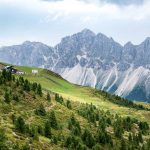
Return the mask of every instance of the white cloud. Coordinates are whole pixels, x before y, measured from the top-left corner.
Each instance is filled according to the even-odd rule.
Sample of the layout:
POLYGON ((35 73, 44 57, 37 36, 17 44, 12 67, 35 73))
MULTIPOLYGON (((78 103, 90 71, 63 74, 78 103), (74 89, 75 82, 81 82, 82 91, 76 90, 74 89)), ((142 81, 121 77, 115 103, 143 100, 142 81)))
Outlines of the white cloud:
MULTIPOLYGON (((97 16, 97 19, 101 17, 104 18, 108 17, 108 19, 121 19, 119 20, 128 19, 139 20, 147 18, 150 16, 150 2, 146 2, 142 5, 139 6, 135 5, 130 5, 125 7, 121 7, 117 5, 109 3, 106 3, 98 2, 99 4, 97 5, 97 0, 95 2, 89 3, 85 3, 81 1, 73 0, 63 0, 65 1, 53 2, 49 3, 48 9, 49 15, 52 17, 47 17, 47 19, 51 19, 56 20, 64 17, 68 17, 72 15, 74 15, 85 16, 83 21, 88 19, 87 18, 96 18, 97 16), (54 15, 53 17, 51 16, 54 15)), ((90 22, 90 19, 87 20, 89 20, 90 22)), ((48 6, 48 3, 47 4, 48 6)))
POLYGON ((101 32, 105 34, 113 37, 120 42, 124 43, 128 40, 132 40, 136 42, 142 41, 146 36, 150 35, 150 31, 148 26, 150 25, 149 16, 150 18, 150 2, 147 0, 141 5, 134 5, 134 2, 130 5, 126 5, 123 7, 114 3, 107 3, 101 2, 104 0, 86 0, 90 2, 86 2, 83 0, 62 0, 58 1, 52 0, 50 2, 41 0, 0 0, 0 8, 3 8, 3 6, 7 6, 5 10, 0 9, 0 14, 3 14, 7 16, 0 16, 0 27, 1 39, 3 35, 3 38, 0 42, 1 43, 10 43, 12 37, 14 36, 15 41, 20 41, 19 38, 23 40, 28 40, 32 39, 39 40, 47 42, 51 41, 51 43, 58 41, 65 35, 74 33, 84 28, 89 28, 97 32, 101 32), (135 32, 140 34, 138 36, 134 36, 135 32), (27 35, 22 39, 21 34, 27 35), (31 36, 34 34, 36 36, 31 36), (12 25, 14 26, 12 29, 12 25), (14 34, 17 32, 18 34, 14 34))

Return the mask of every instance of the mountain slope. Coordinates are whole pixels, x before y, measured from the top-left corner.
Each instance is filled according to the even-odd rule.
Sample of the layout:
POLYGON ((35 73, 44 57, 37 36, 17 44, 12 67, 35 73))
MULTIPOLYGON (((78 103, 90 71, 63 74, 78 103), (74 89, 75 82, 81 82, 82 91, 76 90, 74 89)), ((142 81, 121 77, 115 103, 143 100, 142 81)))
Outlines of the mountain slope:
POLYGON ((112 39, 100 33, 96 34, 91 31, 85 28, 84 30, 74 35, 63 38, 62 41, 53 48, 47 46, 41 43, 35 42, 26 42, 21 45, 9 47, 4 47, 0 48, 0 59, 2 61, 19 65, 27 65, 35 67, 41 67, 49 69, 59 74, 64 78, 71 82, 76 84, 94 87, 132 100, 148 101, 149 103, 150 97, 150 83, 149 79, 150 75, 150 62, 149 58, 150 54, 150 38, 147 38, 145 41, 138 45, 134 45, 130 42, 123 46, 116 42, 112 39))
MULTIPOLYGON (((16 66, 17 69, 24 71, 28 74, 23 77, 25 78, 32 82, 35 82, 40 83, 45 90, 49 90, 55 93, 58 93, 64 97, 64 98, 73 100, 74 101, 78 101, 83 103, 87 103, 91 104, 92 103, 98 107, 102 108, 107 111, 108 109, 109 111, 111 107, 111 112, 113 113, 117 113, 124 116, 134 116, 135 118, 139 118, 144 121, 144 120, 150 122, 150 115, 148 115, 150 112, 144 111, 146 110, 141 111, 133 108, 133 109, 119 105, 109 100, 108 97, 107 97, 101 93, 97 93, 97 90, 94 89, 89 87, 85 87, 77 85, 72 84, 65 80, 60 76, 48 70, 37 68, 28 67, 16 66), (32 75, 31 71, 34 69, 40 70, 37 76, 32 75)), ((150 108, 149 104, 147 104, 149 109, 150 109, 150 108)))
MULTIPOLYGON (((130 148, 135 149, 140 149, 144 147, 144 149, 148 150, 150 142, 149 139, 150 126, 149 111, 150 107, 148 104, 144 106, 137 104, 131 105, 132 102, 123 104, 123 100, 118 97, 114 97, 106 93, 101 92, 88 87, 82 87, 69 83, 58 75, 48 70, 38 69, 39 71, 38 75, 34 75, 31 73, 32 69, 36 69, 38 68, 24 67, 15 67, 21 71, 25 71, 27 75, 19 76, 17 75, 13 76, 8 72, 4 72, 0 73, 0 116, 1 120, 0 129, 0 149, 12 149, 16 150, 31 149, 43 150, 50 149, 73 149, 77 150, 79 149, 84 150, 93 149, 95 150, 100 149, 104 150, 111 149, 126 149, 130 148), (127 111, 132 111, 132 115, 127 115, 127 111), (120 104, 116 104, 112 100, 120 102, 120 104), (136 113, 142 114, 136 117, 136 113), (93 102, 93 104, 85 104, 86 102, 89 103, 93 102), (105 104, 110 105, 104 108, 105 104), (39 83, 41 83, 43 92, 39 83), (126 110, 126 113, 125 113, 121 110, 126 110), (97 107, 93 106, 94 103, 97 107), (49 97, 47 93, 50 93, 49 97), (67 100, 69 96, 70 100, 67 100), (75 99, 73 101, 71 97, 75 99)), ((1 64, 2 68, 5 64, 1 64)))

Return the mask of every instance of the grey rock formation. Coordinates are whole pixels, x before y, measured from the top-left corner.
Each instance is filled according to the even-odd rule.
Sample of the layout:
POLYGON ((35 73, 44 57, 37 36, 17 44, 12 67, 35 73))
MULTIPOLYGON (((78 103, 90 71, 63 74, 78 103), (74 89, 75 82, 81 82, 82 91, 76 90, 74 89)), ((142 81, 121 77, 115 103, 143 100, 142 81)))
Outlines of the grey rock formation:
POLYGON ((129 42, 123 46, 116 42, 112 39, 100 33, 96 34, 89 30, 85 28, 84 30, 74 35, 63 38, 60 43, 53 48, 41 43, 37 42, 25 42, 21 45, 0 48, 0 61, 7 62, 12 64, 21 65, 26 65, 30 66, 46 68, 51 70, 62 75, 66 79, 71 82, 82 85, 90 86, 116 94, 120 96, 135 100, 142 100, 150 102, 150 38, 147 38, 145 41, 138 45, 134 45, 130 42, 129 42))

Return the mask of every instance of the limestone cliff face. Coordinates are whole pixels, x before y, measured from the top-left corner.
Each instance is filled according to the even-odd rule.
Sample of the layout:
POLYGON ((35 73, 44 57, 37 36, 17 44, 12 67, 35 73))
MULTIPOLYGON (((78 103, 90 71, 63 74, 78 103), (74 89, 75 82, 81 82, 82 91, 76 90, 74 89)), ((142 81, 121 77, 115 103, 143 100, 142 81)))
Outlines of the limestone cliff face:
POLYGON ((7 62, 12 64, 21 65, 25 65, 37 67, 41 67, 49 69, 58 73, 62 76, 69 81, 77 84, 90 86, 116 94, 120 96, 126 97, 130 99, 139 100, 150 101, 150 38, 148 38, 143 42, 139 45, 134 45, 130 42, 123 46, 116 42, 112 39, 100 33, 96 34, 91 31, 85 28, 84 30, 74 35, 63 38, 61 42, 54 47, 50 47, 44 44, 37 42, 31 42, 27 41, 20 45, 5 47, 0 48, 0 61, 7 62))

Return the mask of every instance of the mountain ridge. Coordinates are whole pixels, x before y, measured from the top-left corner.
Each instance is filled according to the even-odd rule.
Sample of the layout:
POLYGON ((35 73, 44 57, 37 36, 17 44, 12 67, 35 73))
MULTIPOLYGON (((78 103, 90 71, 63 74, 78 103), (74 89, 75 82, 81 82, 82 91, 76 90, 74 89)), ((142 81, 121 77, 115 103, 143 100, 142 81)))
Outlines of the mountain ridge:
POLYGON ((136 94, 132 94, 140 90, 143 94, 139 97, 142 97, 144 101, 150 101, 150 94, 149 90, 150 84, 150 58, 149 60, 150 52, 150 38, 147 37, 141 44, 135 45, 130 42, 128 42, 123 46, 115 41, 110 37, 110 38, 101 33, 96 34, 87 28, 82 31, 67 37, 62 38, 61 42, 54 47, 50 47, 42 43, 38 42, 26 42, 21 45, 0 48, 0 61, 6 62, 18 65, 25 65, 29 66, 46 68, 51 70, 59 74, 67 80, 73 83, 81 85, 91 86, 112 93, 116 94, 123 97, 127 97, 130 99, 141 100, 141 98, 136 97, 136 94))

